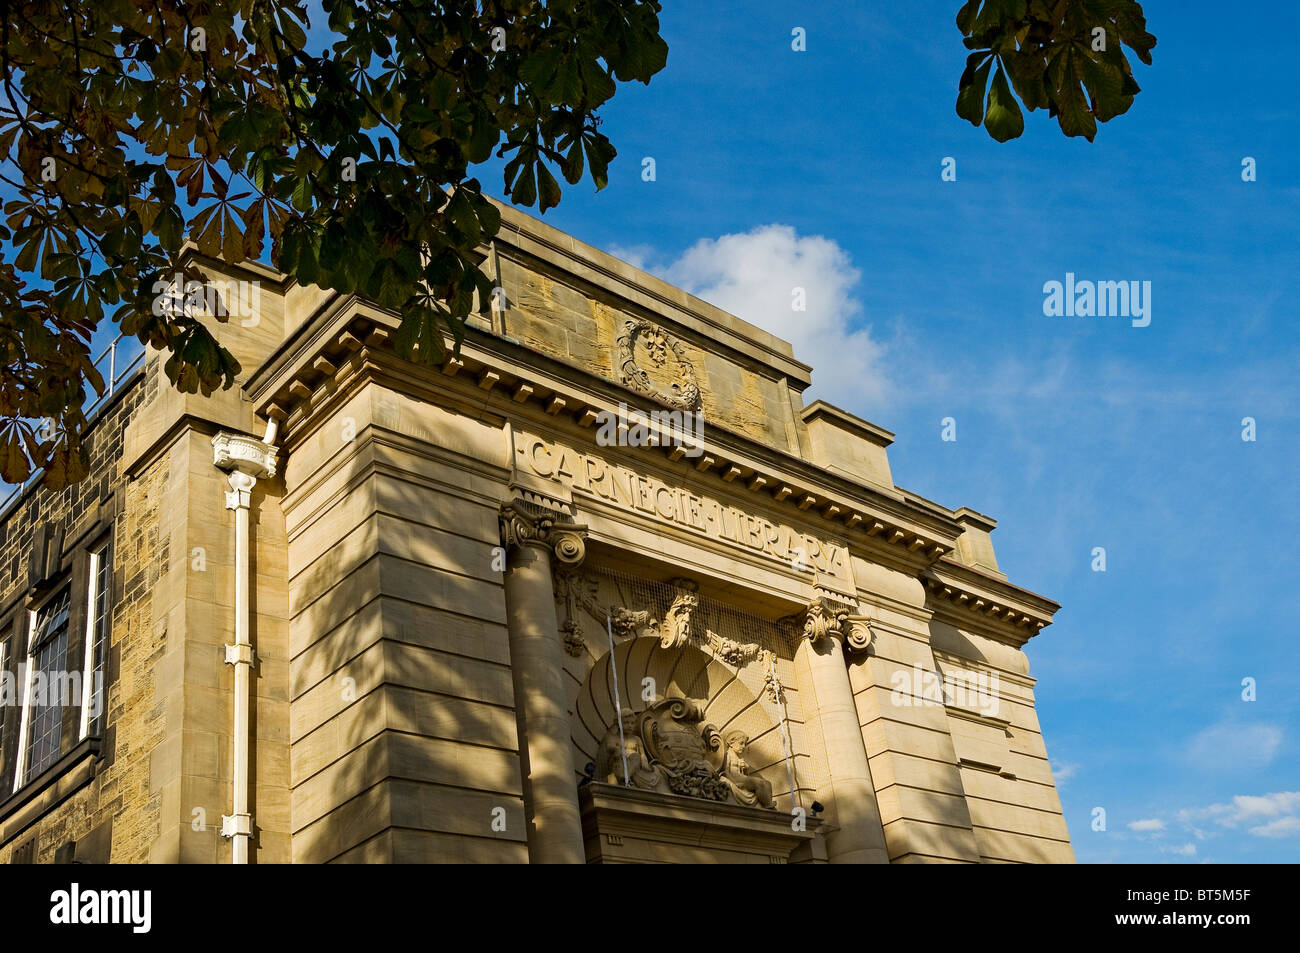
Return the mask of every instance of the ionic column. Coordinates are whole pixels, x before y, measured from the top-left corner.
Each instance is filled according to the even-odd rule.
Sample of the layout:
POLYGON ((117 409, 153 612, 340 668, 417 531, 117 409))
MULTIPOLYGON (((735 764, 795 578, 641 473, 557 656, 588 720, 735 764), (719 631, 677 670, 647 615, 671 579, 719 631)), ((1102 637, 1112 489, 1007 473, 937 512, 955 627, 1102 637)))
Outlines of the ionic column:
POLYGON ((825 749, 827 778, 818 796, 828 803, 836 829, 826 836, 828 860, 833 863, 889 863, 880 814, 845 660, 845 642, 855 643, 849 626, 818 598, 803 615, 802 635, 795 653, 795 665, 807 729, 814 732, 819 726, 825 749))
POLYGON ((585 556, 584 527, 558 522, 558 515, 530 503, 516 502, 503 507, 500 520, 502 543, 506 550, 505 592, 511 667, 517 716, 530 863, 585 863, 585 855, 570 738, 564 649, 557 623, 552 575, 552 559, 577 566, 585 556))

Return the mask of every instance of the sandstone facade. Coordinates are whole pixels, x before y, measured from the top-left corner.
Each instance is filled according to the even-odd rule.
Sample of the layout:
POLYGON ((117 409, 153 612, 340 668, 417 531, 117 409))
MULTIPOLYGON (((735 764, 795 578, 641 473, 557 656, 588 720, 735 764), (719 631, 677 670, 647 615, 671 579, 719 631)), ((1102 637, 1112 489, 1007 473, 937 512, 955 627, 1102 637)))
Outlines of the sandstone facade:
POLYGON ((247 665, 247 843, 251 862, 1072 862, 1073 856, 1040 732, 1023 644, 1050 623, 1058 605, 1010 583, 997 566, 986 515, 940 505, 893 484, 887 430, 803 394, 812 377, 785 342, 509 208, 499 237, 484 253, 502 291, 490 315, 475 318, 459 355, 430 368, 395 356, 395 316, 367 301, 296 285, 265 269, 198 262, 222 278, 259 283, 257 315, 214 326, 244 366, 239 387, 206 399, 168 389, 153 357, 95 421, 93 479, 68 493, 27 492, 5 517, 0 569, 5 669, 17 674, 51 591, 72 590, 67 656, 79 659, 94 620, 76 621, 90 546, 110 541, 112 583, 105 716, 84 725, 76 704, 63 711, 57 762, 26 778, 32 707, 7 705, 0 740, 0 861, 231 862, 238 749, 236 668, 247 665), (236 542, 237 484, 249 519, 246 570, 236 542), (230 651, 242 604, 252 652, 230 651), (214 457, 214 441, 251 448, 251 458, 214 457))

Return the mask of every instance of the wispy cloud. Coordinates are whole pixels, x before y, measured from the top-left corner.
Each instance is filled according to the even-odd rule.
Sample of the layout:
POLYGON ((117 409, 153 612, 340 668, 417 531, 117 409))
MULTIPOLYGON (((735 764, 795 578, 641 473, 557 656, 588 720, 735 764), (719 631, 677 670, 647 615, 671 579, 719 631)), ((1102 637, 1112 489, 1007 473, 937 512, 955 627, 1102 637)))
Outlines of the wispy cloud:
POLYGON ((1263 795, 1237 795, 1230 802, 1213 804, 1202 808, 1185 809, 1178 812, 1177 819, 1201 839, 1214 835, 1205 829, 1209 824, 1231 830, 1244 829, 1253 836, 1275 839, 1300 835, 1300 791, 1270 793, 1263 795))
POLYGON ((1067 782, 1078 774, 1080 766, 1076 763, 1061 761, 1051 761, 1050 764, 1055 784, 1058 789, 1064 786, 1067 782))
POLYGON ((1300 835, 1300 817, 1288 816, 1271 821, 1263 825, 1250 828, 1249 833, 1256 836, 1271 838, 1280 838, 1300 835))
POLYGON ((1264 722, 1247 723, 1230 718, 1209 726, 1194 736, 1188 747, 1187 756, 1194 762, 1214 766, 1216 770, 1231 770, 1263 768, 1272 762, 1283 741, 1283 730, 1276 725, 1264 722))
POLYGON ((1164 821, 1158 818, 1151 818, 1149 819, 1142 819, 1128 823, 1127 827, 1134 832, 1143 833, 1151 833, 1164 831, 1166 826, 1164 821))

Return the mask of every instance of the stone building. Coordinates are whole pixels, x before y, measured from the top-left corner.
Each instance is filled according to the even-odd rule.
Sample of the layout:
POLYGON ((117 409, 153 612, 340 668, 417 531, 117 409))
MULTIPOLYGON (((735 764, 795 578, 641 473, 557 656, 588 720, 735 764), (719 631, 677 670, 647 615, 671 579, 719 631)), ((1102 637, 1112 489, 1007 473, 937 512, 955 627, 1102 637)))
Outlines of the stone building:
POLYGON ((65 493, 30 488, 4 513, 0 541, 0 650, 7 693, 0 726, 0 862, 998 862, 1074 860, 1036 715, 1024 644, 1049 623, 1058 605, 1009 582, 994 559, 990 517, 937 504, 893 483, 886 430, 823 402, 803 403, 811 373, 786 343, 523 214, 505 208, 503 230, 485 255, 500 289, 490 316, 475 318, 460 353, 432 369, 395 356, 395 316, 368 301, 300 286, 264 268, 193 259, 215 279, 238 282, 253 310, 213 327, 244 367, 238 387, 205 399, 169 388, 155 354, 98 410, 91 435, 93 477, 65 493))

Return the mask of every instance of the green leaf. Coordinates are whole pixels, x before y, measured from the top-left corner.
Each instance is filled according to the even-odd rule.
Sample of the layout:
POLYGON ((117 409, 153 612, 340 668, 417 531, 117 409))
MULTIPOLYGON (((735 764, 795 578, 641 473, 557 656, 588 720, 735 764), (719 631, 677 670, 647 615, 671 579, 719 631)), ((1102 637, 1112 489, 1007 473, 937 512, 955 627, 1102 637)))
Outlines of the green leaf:
POLYGON ((537 193, 535 176, 533 170, 530 166, 524 166, 515 182, 511 192, 512 201, 526 207, 531 207, 536 200, 537 193))
POLYGON ((561 190, 557 181, 544 163, 538 162, 537 167, 537 175, 540 197, 539 211, 543 213, 559 204, 561 197, 561 190))
POLYGON ((975 15, 980 5, 981 0, 968 0, 960 9, 956 17, 956 24, 963 35, 969 35, 972 30, 975 15))
POLYGON ((1096 120, 1089 109, 1075 64, 1073 51, 1066 49, 1048 69, 1049 78, 1055 85, 1054 95, 1060 128, 1067 136, 1074 137, 1082 136, 1092 142, 1096 134, 1096 120))
POLYGON ((988 75, 993 64, 992 55, 984 51, 971 54, 968 58, 967 75, 963 75, 956 106, 957 115, 978 127, 983 120, 985 91, 988 75), (982 66, 975 67, 976 60, 981 57, 987 57, 982 66))
POLYGON ((1019 106, 1009 86, 1003 69, 999 66, 990 89, 984 127, 997 142, 1004 142, 1022 135, 1024 128, 1024 118, 1019 106))

